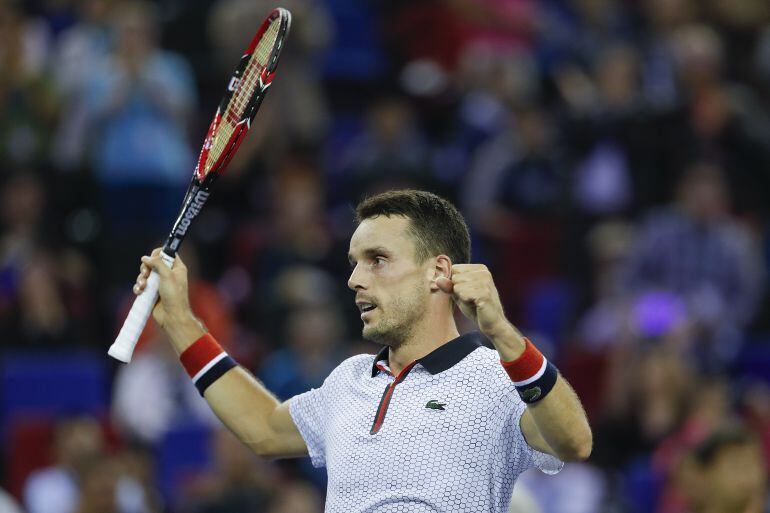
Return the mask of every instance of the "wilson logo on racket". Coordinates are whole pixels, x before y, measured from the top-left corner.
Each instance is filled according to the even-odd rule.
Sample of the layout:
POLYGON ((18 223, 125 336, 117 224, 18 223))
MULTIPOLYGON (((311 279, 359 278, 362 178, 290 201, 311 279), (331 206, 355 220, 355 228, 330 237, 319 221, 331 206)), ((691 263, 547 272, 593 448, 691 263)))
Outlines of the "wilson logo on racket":
POLYGON ((192 202, 185 211, 184 216, 180 222, 175 232, 175 236, 180 236, 185 234, 190 225, 192 220, 199 214, 210 194, 206 191, 200 190, 195 196, 192 202))

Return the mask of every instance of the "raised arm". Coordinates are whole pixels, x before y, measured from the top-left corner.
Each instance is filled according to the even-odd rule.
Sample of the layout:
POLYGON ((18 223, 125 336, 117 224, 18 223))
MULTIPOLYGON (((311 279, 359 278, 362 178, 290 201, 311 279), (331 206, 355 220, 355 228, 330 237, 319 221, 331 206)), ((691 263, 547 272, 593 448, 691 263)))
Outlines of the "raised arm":
MULTIPOLYGON (((307 448, 289 413, 288 404, 279 402, 262 384, 243 368, 236 366, 228 371, 204 390, 204 397, 221 421, 245 444, 260 456, 281 458, 308 455, 307 448)), ((187 277, 187 268, 178 255, 172 268, 168 268, 159 257, 160 249, 156 249, 150 257, 143 257, 139 275, 133 291, 137 294, 142 292, 151 269, 156 270, 160 276, 159 299, 153 311, 153 317, 167 334, 175 350, 180 355, 207 332, 203 326, 194 315, 189 304, 187 277)))
POLYGON ((576 394, 563 377, 551 366, 545 366, 542 356, 518 331, 506 318, 490 272, 483 264, 462 264, 452 266, 451 279, 439 278, 436 283, 440 289, 452 295, 464 314, 476 323, 481 331, 489 338, 497 350, 506 369, 514 382, 515 367, 534 368, 532 381, 539 375, 543 386, 524 378, 516 385, 528 406, 521 420, 521 429, 529 445, 537 450, 551 454, 564 461, 584 460, 590 455, 592 447, 592 435, 585 412, 576 394), (520 362, 522 357, 528 361, 520 362))

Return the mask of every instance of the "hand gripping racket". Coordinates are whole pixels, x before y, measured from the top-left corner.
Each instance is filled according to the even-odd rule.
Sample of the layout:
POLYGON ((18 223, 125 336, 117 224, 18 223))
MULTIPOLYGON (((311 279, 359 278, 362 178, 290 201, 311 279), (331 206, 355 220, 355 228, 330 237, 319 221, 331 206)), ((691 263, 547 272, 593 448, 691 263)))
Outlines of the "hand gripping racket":
MULTIPOLYGON (((178 250, 193 221, 202 210, 210 194, 210 187, 218 176, 223 173, 247 133, 273 79, 281 51, 291 23, 291 15, 286 9, 276 8, 265 19, 246 50, 230 80, 205 137, 192 180, 184 199, 180 213, 175 222, 161 253, 164 262, 171 267, 178 250)), ((158 296, 159 276, 154 270, 149 277, 144 291, 137 297, 115 341, 107 353, 119 361, 126 363, 130 362, 135 347, 156 302, 158 296)))

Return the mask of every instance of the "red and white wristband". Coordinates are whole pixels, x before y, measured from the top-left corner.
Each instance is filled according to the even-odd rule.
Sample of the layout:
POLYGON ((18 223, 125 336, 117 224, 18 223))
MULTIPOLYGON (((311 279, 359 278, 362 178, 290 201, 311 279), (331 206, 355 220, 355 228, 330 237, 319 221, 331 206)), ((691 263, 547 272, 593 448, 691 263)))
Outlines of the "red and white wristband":
POLYGON ((501 363, 516 387, 521 399, 528 404, 534 403, 544 398, 552 389, 556 382, 558 375, 558 371, 527 338, 524 338, 526 346, 524 352, 515 360, 508 362, 501 361, 501 363))
POLYGON ((238 364, 223 350, 214 337, 207 332, 180 354, 180 361, 202 397, 206 389, 228 371, 238 364))

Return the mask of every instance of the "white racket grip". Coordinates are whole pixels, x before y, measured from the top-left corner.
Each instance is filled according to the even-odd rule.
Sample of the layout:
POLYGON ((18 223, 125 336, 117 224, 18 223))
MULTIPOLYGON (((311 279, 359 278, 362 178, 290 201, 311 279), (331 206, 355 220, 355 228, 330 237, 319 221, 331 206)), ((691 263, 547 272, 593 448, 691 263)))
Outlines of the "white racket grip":
MULTIPOLYGON (((148 278, 145 288, 136 298, 116 339, 108 351, 108 355, 124 363, 130 363, 136 345, 157 300, 160 277, 154 269, 148 278)), ((168 267, 172 267, 174 258, 161 251, 161 256, 164 262, 168 267)))

